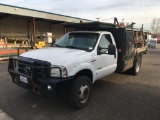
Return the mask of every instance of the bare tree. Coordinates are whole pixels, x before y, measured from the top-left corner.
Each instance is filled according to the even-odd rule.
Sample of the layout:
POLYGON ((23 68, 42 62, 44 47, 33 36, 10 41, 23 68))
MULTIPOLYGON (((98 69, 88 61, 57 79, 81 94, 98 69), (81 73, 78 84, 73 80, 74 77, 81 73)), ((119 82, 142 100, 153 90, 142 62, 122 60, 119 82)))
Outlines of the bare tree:
POLYGON ((154 18, 152 21, 151 26, 152 32, 155 34, 160 34, 160 18, 154 18))

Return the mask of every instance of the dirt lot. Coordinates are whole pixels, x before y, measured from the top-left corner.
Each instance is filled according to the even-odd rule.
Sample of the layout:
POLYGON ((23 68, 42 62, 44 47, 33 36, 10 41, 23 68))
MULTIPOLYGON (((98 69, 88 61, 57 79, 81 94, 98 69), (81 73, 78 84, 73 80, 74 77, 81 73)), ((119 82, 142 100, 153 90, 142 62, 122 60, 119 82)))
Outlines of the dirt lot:
POLYGON ((148 54, 143 56, 143 62, 141 70, 138 76, 134 76, 125 74, 119 74, 115 73, 108 76, 103 79, 96 82, 93 87, 93 95, 91 100, 88 106, 80 110, 76 110, 72 108, 68 105, 68 95, 60 95, 53 97, 43 97, 36 94, 31 91, 26 90, 15 85, 11 82, 11 78, 7 72, 7 62, 0 63, 0 108, 14 119, 17 120, 78 120, 160 120, 160 43, 156 49, 150 48, 148 54))

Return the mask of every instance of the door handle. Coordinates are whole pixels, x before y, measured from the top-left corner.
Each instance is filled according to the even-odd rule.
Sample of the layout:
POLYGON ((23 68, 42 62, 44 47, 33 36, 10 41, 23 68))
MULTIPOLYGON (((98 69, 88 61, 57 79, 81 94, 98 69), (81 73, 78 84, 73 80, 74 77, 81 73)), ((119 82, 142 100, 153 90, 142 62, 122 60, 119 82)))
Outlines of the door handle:
POLYGON ((91 62, 95 62, 97 60, 91 60, 91 62))
POLYGON ((99 70, 103 68, 101 67, 99 68, 97 69, 99 70))

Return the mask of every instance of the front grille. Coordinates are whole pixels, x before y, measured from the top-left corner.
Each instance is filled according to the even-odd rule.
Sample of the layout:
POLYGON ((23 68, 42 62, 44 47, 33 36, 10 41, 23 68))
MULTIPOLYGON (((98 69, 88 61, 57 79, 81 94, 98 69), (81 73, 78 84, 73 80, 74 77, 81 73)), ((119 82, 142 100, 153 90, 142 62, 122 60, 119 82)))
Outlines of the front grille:
POLYGON ((33 65, 30 63, 22 61, 19 61, 18 64, 18 71, 24 74, 31 76, 32 71, 33 69, 33 65))
POLYGON ((35 79, 40 78, 49 77, 50 71, 50 66, 51 64, 49 62, 43 61, 32 59, 26 59, 25 57, 25 60, 23 60, 24 58, 23 59, 21 58, 22 59, 18 61, 18 71, 24 74, 28 75, 32 77, 32 79, 37 80, 35 79))
POLYGON ((37 61, 34 63, 34 67, 36 72, 37 77, 41 78, 48 77, 49 77, 49 72, 50 74, 49 70, 50 72, 50 64, 48 64, 48 62, 37 61))

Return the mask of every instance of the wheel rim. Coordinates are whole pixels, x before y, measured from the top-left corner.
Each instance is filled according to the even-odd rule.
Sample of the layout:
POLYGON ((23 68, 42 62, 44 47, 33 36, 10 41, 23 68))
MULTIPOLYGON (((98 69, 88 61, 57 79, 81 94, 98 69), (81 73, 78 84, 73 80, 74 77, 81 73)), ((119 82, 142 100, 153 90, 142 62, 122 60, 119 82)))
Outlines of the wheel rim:
POLYGON ((90 93, 90 87, 85 83, 83 84, 82 84, 79 90, 79 97, 80 103, 84 103, 88 100, 90 93))

